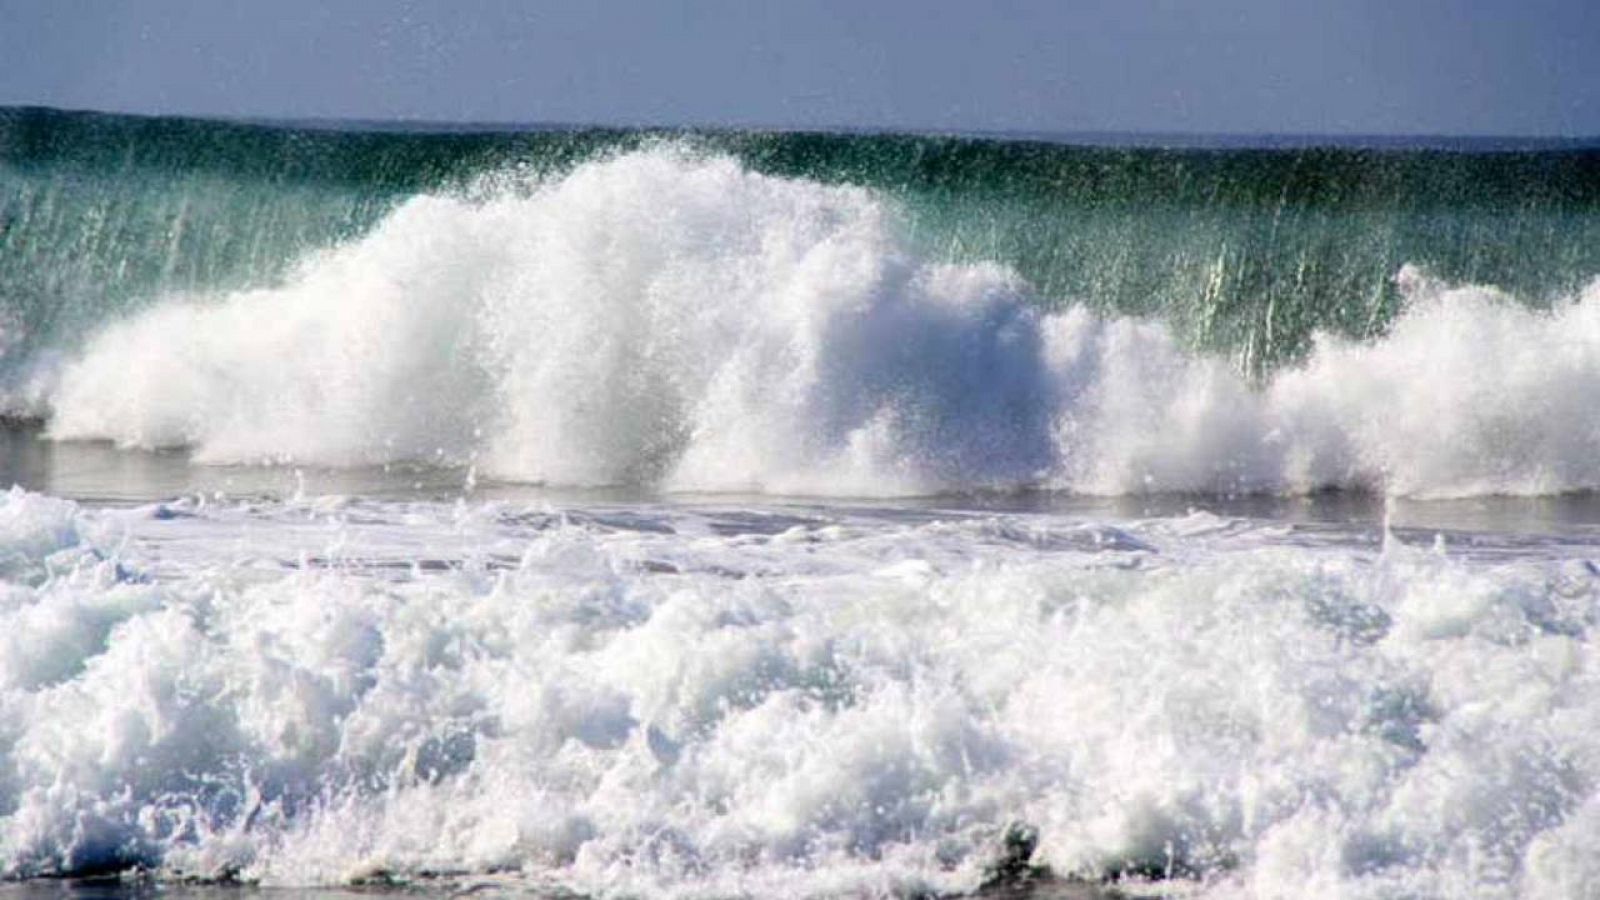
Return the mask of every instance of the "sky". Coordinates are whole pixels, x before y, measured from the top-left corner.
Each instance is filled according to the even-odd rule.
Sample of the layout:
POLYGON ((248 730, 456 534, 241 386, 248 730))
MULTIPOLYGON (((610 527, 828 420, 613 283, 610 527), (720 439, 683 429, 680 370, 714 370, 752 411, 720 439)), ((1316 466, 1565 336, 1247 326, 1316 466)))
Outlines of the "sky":
POLYGON ((1600 136, 1600 0, 970 0, 771 0, 572 0, 271 0, 0 0, 0 104, 260 118, 398 119, 471 122, 836 127, 943 131, 1600 136))

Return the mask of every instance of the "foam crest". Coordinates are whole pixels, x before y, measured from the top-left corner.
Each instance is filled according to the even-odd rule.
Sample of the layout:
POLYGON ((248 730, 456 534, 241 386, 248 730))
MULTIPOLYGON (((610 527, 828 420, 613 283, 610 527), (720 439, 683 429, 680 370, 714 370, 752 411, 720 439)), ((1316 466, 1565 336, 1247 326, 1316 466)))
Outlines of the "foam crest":
POLYGON ((216 297, 173 298, 101 332, 63 372, 49 399, 56 438, 108 438, 133 447, 189 447, 198 461, 346 465, 418 461, 473 467, 492 478, 560 484, 647 484, 670 489, 873 495, 1045 486, 1083 492, 1301 492, 1348 487, 1418 496, 1549 493, 1600 488, 1600 433, 1582 423, 1600 384, 1600 286, 1538 312, 1491 288, 1443 286, 1410 267, 1399 274, 1407 308, 1384 337, 1365 343, 1323 338, 1304 362, 1254 385, 1221 360, 1189 353, 1161 322, 1099 317, 1077 308, 1051 314, 1014 273, 993 264, 943 264, 921 255, 893 205, 868 190, 753 174, 732 160, 663 147, 589 163, 549 182, 491 184, 477 196, 416 196, 359 241, 307 259, 283 286, 216 297))
POLYGON ((1545 310, 1529 308, 1494 288, 1444 286, 1409 266, 1397 276, 1408 307, 1382 339, 1360 342, 1323 337, 1303 365, 1279 371, 1258 387, 1240 378, 1224 363, 1184 352, 1161 324, 1099 319, 1077 311, 1045 322, 1066 401, 1059 411, 1060 463, 1051 483, 1071 490, 1111 494, 1165 491, 1304 493, 1330 488, 1370 490, 1405 496, 1539 495, 1592 489, 1600 484, 1600 433, 1586 424, 1585 406, 1600 390, 1600 283, 1545 310))
POLYGON ((1298 441, 1289 454, 1291 480, 1304 487, 1362 481, 1383 486, 1393 493, 1424 496, 1465 496, 1496 493, 1531 495, 1590 489, 1600 486, 1600 437, 1587 410, 1600 388, 1600 282, 1546 310, 1531 309, 1490 287, 1447 287, 1408 267, 1399 277, 1410 307, 1385 338, 1368 345, 1324 339, 1305 368, 1281 374, 1270 388, 1270 403, 1279 421, 1298 441))

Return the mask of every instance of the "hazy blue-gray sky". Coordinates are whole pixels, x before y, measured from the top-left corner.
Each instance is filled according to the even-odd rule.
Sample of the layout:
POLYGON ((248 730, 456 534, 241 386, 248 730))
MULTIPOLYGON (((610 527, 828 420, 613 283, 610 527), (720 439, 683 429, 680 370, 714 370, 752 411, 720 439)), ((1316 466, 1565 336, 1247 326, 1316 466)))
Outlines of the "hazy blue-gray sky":
POLYGON ((740 124, 980 130, 1600 135, 1600 0, 1126 0, 945 2, 804 0, 785 2, 599 2, 275 0, 255 3, 208 0, 0 0, 0 103, 241 116, 683 124, 740 124))

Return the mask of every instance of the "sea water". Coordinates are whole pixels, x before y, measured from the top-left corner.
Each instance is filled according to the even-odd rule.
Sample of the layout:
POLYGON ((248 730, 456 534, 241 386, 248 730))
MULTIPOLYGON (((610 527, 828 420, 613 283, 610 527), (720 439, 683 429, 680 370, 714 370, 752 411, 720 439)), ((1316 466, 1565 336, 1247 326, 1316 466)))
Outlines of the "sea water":
POLYGON ((65 891, 169 891, 181 885, 566 892, 589 896, 913 896, 1018 889, 1228 896, 1595 896, 1600 874, 1600 332, 1600 174, 1583 147, 1126 148, 922 137, 601 132, 403 133, 11 112, 0 123, 0 477, 18 485, 0 499, 0 873, 17 893, 58 892, 54 878, 116 877, 65 891))

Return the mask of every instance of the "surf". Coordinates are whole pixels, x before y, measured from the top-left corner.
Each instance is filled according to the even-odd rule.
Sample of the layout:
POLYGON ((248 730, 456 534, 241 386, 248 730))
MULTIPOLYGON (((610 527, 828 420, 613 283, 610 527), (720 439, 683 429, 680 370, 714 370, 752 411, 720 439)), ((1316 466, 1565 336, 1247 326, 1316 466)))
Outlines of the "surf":
POLYGON ((1597 437, 1577 406, 1600 379, 1596 287, 1540 311, 1491 288, 1447 285, 1412 266, 1397 274, 1405 311, 1374 341, 1318 337, 1304 360, 1254 380, 1220 355, 1195 351, 1160 320, 1105 316, 1080 305, 1056 312, 1016 270, 992 262, 951 263, 924 255, 902 206, 872 190, 757 174, 734 159, 667 144, 592 161, 554 178, 486 182, 471 196, 438 194, 409 198, 358 240, 306 256, 278 287, 168 298, 97 331, 48 388, 49 433, 58 440, 107 439, 132 448, 186 447, 198 462, 351 466, 414 461, 472 468, 490 478, 560 485, 648 484, 670 490, 883 496, 1042 488, 1087 493, 1299 493, 1348 488, 1415 496, 1556 493, 1600 488, 1597 437))
POLYGON ((1592 147, 1121 147, 938 136, 560 130, 456 132, 330 124, 223 122, 0 110, 0 410, 29 424, 0 432, 0 472, 31 485, 0 494, 0 882, 106 875, 171 884, 534 891, 594 896, 941 895, 1082 887, 1236 895, 1573 895, 1597 876, 1594 503, 1600 460, 1589 401, 1600 388, 1600 314, 1592 147))
POLYGON ((1600 463, 1579 399, 1593 389, 1599 194, 1586 148, 1456 150, 1099 148, 944 137, 615 131, 394 132, 8 110, 0 122, 0 412, 41 421, 56 440, 106 440, 128 448, 181 449, 201 463, 354 467, 400 463, 463 468, 486 478, 553 485, 629 485, 661 490, 884 496, 1041 489, 1089 494, 1300 494, 1342 489, 1418 498, 1583 492, 1600 488, 1600 463))
POLYGON ((139 506, 85 506, 16 489, 0 497, 0 879, 143 871, 166 882, 568 891, 584 895, 963 895, 1010 873, 1222 896, 1568 895, 1595 876, 1597 807, 1594 535, 1542 542, 1520 535, 1390 533, 1380 547, 1362 525, 1307 530, 1204 513, 1111 523, 1048 515, 651 505, 570 507, 318 497, 285 501, 194 496, 139 506))

